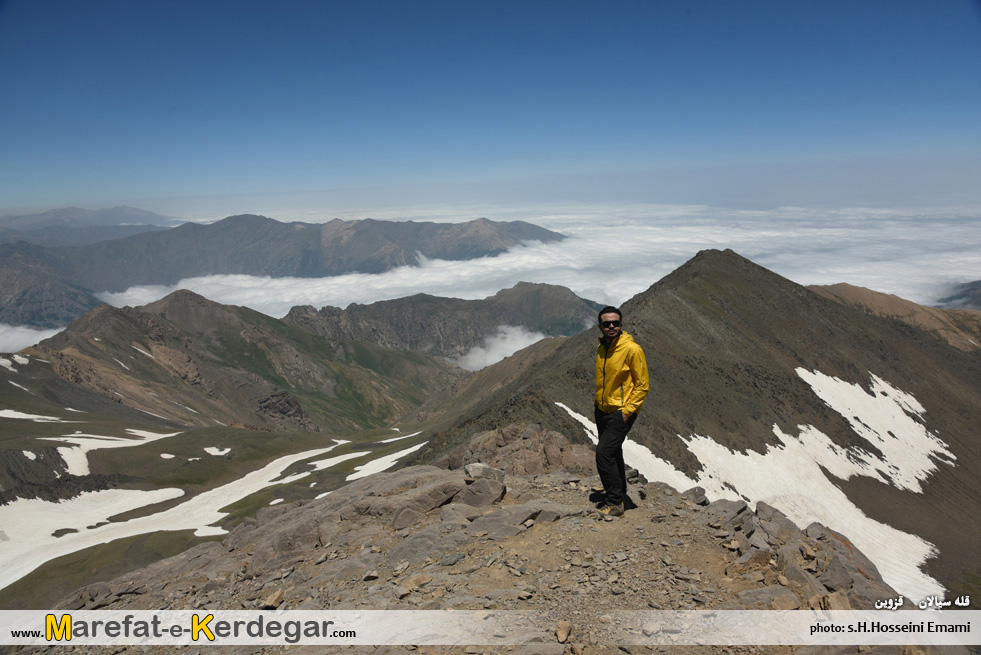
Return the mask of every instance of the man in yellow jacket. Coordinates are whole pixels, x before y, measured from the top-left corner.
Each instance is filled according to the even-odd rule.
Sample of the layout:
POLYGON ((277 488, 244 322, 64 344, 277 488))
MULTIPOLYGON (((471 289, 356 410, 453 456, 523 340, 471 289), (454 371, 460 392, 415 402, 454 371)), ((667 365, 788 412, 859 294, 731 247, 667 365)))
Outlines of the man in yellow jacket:
POLYGON ((633 424, 649 390, 649 377, 644 351, 622 327, 622 311, 613 307, 606 307, 599 312, 600 337, 596 361, 596 388, 594 414, 598 437, 596 460, 597 469, 605 491, 605 499, 598 508, 599 513, 612 516, 623 516, 627 485, 622 446, 633 424))

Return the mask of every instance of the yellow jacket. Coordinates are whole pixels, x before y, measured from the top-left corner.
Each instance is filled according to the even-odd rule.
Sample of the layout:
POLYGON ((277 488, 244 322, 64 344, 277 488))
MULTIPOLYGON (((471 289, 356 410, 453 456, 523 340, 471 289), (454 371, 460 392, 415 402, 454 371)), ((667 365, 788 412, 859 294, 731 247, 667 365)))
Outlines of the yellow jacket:
POLYGON ((608 349, 601 340, 597 350, 596 369, 596 386, 595 405, 601 412, 608 413, 620 411, 629 416, 639 411, 649 390, 649 375, 644 352, 628 333, 622 331, 608 349))

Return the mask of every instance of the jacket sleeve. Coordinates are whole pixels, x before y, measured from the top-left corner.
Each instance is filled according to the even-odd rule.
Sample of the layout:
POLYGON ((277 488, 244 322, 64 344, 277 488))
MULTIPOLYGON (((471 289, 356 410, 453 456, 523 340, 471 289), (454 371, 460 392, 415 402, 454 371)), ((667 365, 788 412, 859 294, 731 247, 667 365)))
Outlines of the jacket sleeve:
POLYGON ((631 350, 627 361, 633 384, 631 392, 622 410, 627 417, 639 411, 649 391, 649 374, 645 356, 643 351, 639 346, 631 350))

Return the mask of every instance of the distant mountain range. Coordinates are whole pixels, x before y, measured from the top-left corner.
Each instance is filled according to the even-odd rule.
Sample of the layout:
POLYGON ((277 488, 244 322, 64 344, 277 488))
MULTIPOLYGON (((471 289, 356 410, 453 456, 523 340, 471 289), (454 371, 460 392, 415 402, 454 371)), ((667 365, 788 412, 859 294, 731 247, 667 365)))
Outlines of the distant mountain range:
POLYGON ((111 209, 91 210, 75 207, 62 208, 38 214, 0 217, 0 243, 11 243, 22 241, 43 246, 71 246, 84 245, 133 235, 139 233, 166 229, 182 222, 178 219, 131 207, 120 206, 111 209))
POLYGON ((950 296, 940 299, 939 304, 944 307, 951 308, 972 309, 981 310, 981 280, 971 282, 959 285, 954 289, 954 293, 950 296))
MULTIPOLYGON (((17 485, 41 497, 65 497, 80 490, 181 488, 192 496, 267 465, 272 459, 343 438, 330 465, 296 462, 274 492, 258 493, 234 504, 220 524, 229 529, 264 507, 263 522, 280 510, 271 503, 303 501, 346 482, 354 464, 392 454, 399 462, 461 467, 474 440, 493 445, 509 424, 534 424, 578 444, 588 444, 597 331, 579 329, 596 307, 564 290, 524 283, 482 301, 457 301, 420 296, 342 310, 297 308, 281 321, 182 291, 140 309, 99 307, 50 340, 0 363, 0 481, 8 498, 18 497, 17 485), (570 325, 569 336, 546 339, 478 372, 468 373, 443 360, 469 346, 495 317, 543 333, 570 325), (124 442, 134 427, 178 436, 119 450, 90 452, 91 476, 67 474, 63 460, 79 451, 47 442, 99 434, 124 442), (200 457, 203 446, 231 447, 228 455, 200 457)), ((642 462, 644 476, 682 488, 700 486, 706 495, 775 507, 802 528, 815 520, 848 537, 877 567, 888 584, 909 595, 940 590, 977 597, 981 462, 976 446, 981 408, 981 337, 970 313, 892 305, 882 294, 804 288, 728 251, 705 251, 624 304, 624 326, 646 350, 653 388, 633 430, 628 457, 642 462)), ((154 542, 148 537, 108 546, 100 561, 133 558, 133 567, 160 552, 177 553, 193 541, 187 534, 154 542)), ((42 578, 83 585, 97 566, 51 563, 42 578)), ((738 535, 746 554, 766 546, 749 532, 738 535)), ((544 445, 546 457, 560 455, 554 443, 544 445)))
POLYGON ((113 227, 130 225, 135 226, 174 226, 184 221, 141 209, 125 206, 118 206, 110 209, 90 210, 77 207, 62 208, 36 214, 0 216, 0 227, 18 230, 30 230, 56 227, 65 228, 113 227))
POLYGON ((245 215, 226 218, 210 225, 186 224, 171 229, 144 232, 127 237, 85 245, 46 247, 24 242, 0 244, 0 323, 47 328, 60 327, 98 304, 94 292, 121 291, 135 285, 172 285, 185 278, 215 274, 238 274, 281 277, 323 277, 355 272, 378 273, 400 266, 418 265, 420 257, 456 260, 497 255, 524 241, 558 241, 565 236, 524 222, 495 222, 483 218, 464 223, 393 222, 368 219, 344 222, 338 219, 325 224, 283 223, 262 216, 245 215))

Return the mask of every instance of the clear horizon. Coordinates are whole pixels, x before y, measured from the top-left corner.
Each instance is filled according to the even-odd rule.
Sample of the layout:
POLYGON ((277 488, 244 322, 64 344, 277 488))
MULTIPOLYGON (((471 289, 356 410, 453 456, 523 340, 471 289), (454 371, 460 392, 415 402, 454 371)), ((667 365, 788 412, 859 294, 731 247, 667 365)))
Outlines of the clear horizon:
POLYGON ((970 0, 936 2, 700 3, 621 2, 615 6, 550 1, 485 5, 441 1, 345 3, 299 1, 286 7, 228 2, 129 3, 8 0, 0 6, 0 123, 0 216, 33 213, 70 205, 93 208, 129 205, 193 220, 214 220, 237 213, 295 216, 363 215, 370 209, 460 204, 599 203, 694 204, 757 210, 788 206, 981 206, 981 88, 975 71, 981 58, 981 4, 970 0))

